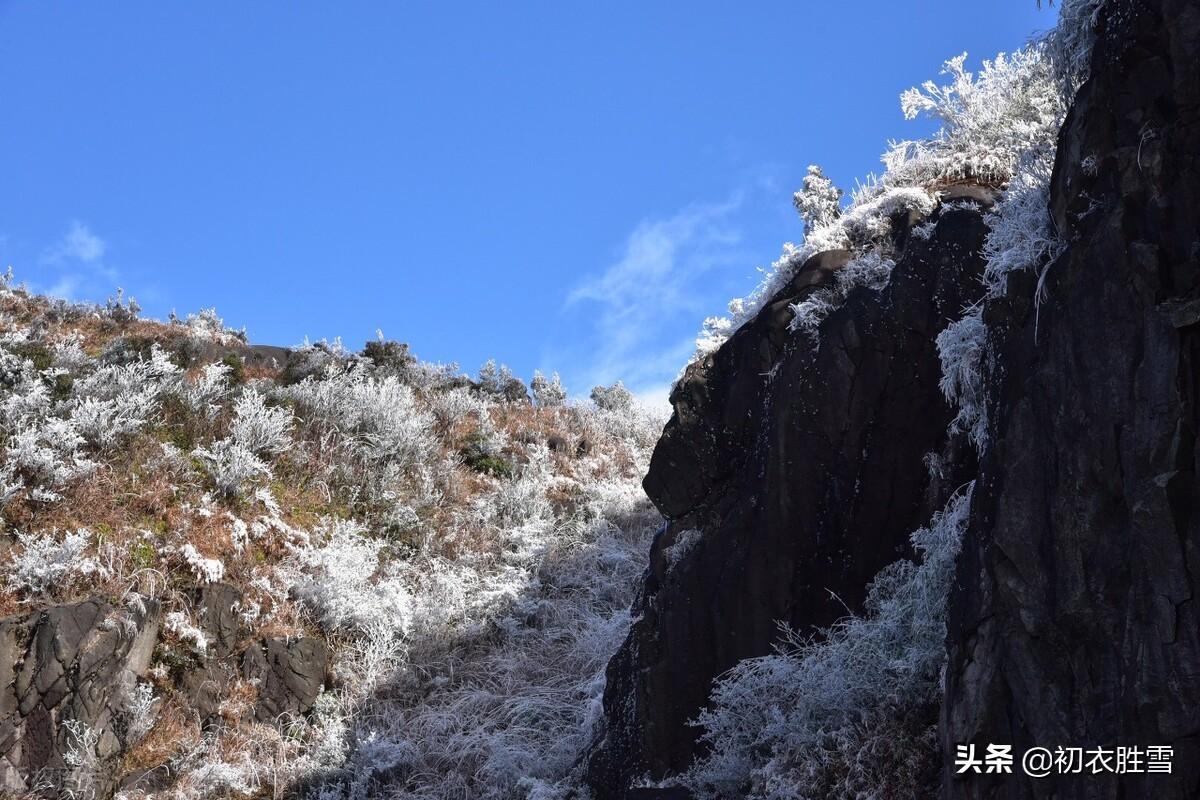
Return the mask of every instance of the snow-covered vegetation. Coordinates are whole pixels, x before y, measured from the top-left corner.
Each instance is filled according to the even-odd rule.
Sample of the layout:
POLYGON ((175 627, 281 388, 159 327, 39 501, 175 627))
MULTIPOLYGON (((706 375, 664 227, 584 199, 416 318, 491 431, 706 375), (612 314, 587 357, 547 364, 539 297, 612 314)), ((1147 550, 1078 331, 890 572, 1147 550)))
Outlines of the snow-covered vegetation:
MULTIPOLYGON (((663 421, 638 407, 623 386, 597 387, 595 403, 569 401, 557 375, 533 381, 533 397, 508 369, 490 362, 473 381, 453 367, 423 364, 397 343, 379 340, 355 355, 334 342, 303 345, 283 364, 255 361, 241 334, 226 330, 213 311, 163 324, 141 319, 130 300, 89 307, 33 295, 8 280, 0 284, 0 504, 12 547, 0 570, 0 610, 4 615, 95 596, 140 612, 158 601, 162 630, 146 683, 130 688, 128 727, 140 741, 121 763, 127 774, 169 774, 172 781, 130 785, 123 798, 261 796, 464 798, 554 797, 565 786, 599 716, 604 665, 628 628, 632 595, 659 520, 638 485, 663 421), (215 636, 194 600, 196 590, 225 583, 240 592, 238 649, 270 637, 315 637, 328 644, 333 677, 311 711, 264 721, 256 714, 257 679, 234 677, 217 719, 200 720, 186 675, 221 659, 215 636)), ((75 775, 97 768, 96 744, 106 733, 81 727, 71 746, 75 775)))
MULTIPOLYGON (((999 188, 1037 184, 1047 151, 1052 163, 1055 137, 1067 105, 1062 86, 1079 84, 1078 71, 1086 61, 1086 36, 1065 36, 1057 31, 1046 41, 1033 43, 1021 50, 984 61, 977 73, 966 70, 966 53, 947 60, 943 68, 947 82, 928 81, 903 93, 900 104, 906 117, 928 116, 941 122, 943 127, 931 139, 891 142, 882 156, 883 174, 870 176, 853 191, 845 207, 838 206, 841 192, 813 165, 794 201, 806 227, 802 244, 784 243, 782 256, 764 271, 764 278, 753 294, 730 301, 728 316, 707 318, 697 341, 697 358, 712 352, 783 287, 810 256, 831 249, 850 249, 861 268, 837 280, 834 286, 819 291, 795 308, 794 330, 813 331, 829 308, 837 305, 857 284, 879 289, 889 266, 891 216, 911 212, 924 216, 933 210, 942 191, 955 184, 973 184, 999 188), (1070 59, 1066 65, 1055 57, 1070 59)), ((1079 9, 1096 3, 1066 2, 1063 9, 1064 20, 1090 16, 1079 9)), ((1048 220, 1044 201, 1013 225, 1033 225, 1030 212, 1048 220)), ((1013 216, 1016 209, 1001 204, 996 213, 1013 216)), ((1023 203, 1015 195, 1006 202, 1011 207, 1023 203)))

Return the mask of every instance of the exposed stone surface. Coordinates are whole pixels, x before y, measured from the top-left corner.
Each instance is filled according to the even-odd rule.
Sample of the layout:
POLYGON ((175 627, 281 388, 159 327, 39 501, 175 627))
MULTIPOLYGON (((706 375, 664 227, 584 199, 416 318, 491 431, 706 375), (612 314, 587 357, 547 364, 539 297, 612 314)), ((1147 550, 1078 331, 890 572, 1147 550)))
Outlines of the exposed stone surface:
POLYGON ((218 723, 221 703, 227 697, 230 684, 238 676, 238 660, 232 656, 243 628, 240 613, 242 594, 236 587, 221 583, 213 583, 192 591, 196 625, 204 634, 208 645, 205 658, 201 664, 183 673, 179 678, 179 687, 190 699, 202 722, 207 725, 218 723))
POLYGON ((323 640, 313 637, 279 637, 265 639, 259 644, 248 648, 243 655, 243 676, 258 681, 258 703, 255 715, 264 722, 276 722, 281 716, 302 714, 310 711, 327 682, 330 663, 328 648, 323 640))
POLYGON ((1200 548, 1195 439, 1200 421, 1200 164, 1200 5, 1192 0, 1119 0, 1105 4, 1090 79, 1081 89, 1062 132, 1050 201, 1057 228, 1071 245, 1049 268, 1046 299, 1034 310, 1032 278, 1026 273, 1011 280, 1008 299, 991 304, 984 314, 999 355, 989 400, 991 446, 985 452, 951 607, 947 693, 942 729, 944 754, 965 742, 1012 744, 1018 754, 1031 746, 1101 747, 1163 745, 1174 746, 1173 774, 1025 777, 957 777, 947 767, 945 796, 953 798, 1189 798, 1200 796, 1200 621, 1197 611, 1200 548), (1087 157, 1095 158, 1096 170, 1082 168, 1087 157))
POLYGON ((139 677, 145 676, 158 632, 158 608, 149 602, 142 614, 115 608, 102 601, 92 600, 70 605, 55 606, 28 615, 0 620, 0 792, 21 792, 41 782, 53 793, 71 791, 80 796, 106 796, 110 789, 113 761, 132 745, 128 701, 139 677), (66 756, 74 751, 79 757, 73 765, 66 756))
POLYGON ((910 553, 908 537, 974 468, 954 456, 963 451, 945 438, 951 413, 940 395, 935 336, 980 294, 981 247, 986 231, 978 206, 992 199, 982 191, 974 204, 947 205, 935 212, 936 226, 928 238, 909 235, 914 218, 892 221, 898 262, 884 290, 856 289, 820 326, 818 347, 806 334, 788 331, 791 305, 823 286, 851 255, 843 250, 815 255, 761 312, 712 355, 691 366, 671 396, 675 411, 654 454, 644 488, 670 521, 652 548, 650 568, 635 613, 641 616, 609 666, 605 701, 606 732, 589 759, 589 781, 602 800, 621 800, 632 780, 647 773, 656 779, 687 767, 696 753, 696 730, 687 724, 706 702, 714 678, 743 658, 767 654, 778 637, 777 619, 804 631, 830 623, 862 604, 869 579, 883 566, 910 553), (922 459, 931 451, 951 457, 944 481, 932 486, 922 459), (689 529, 703 532, 689 548, 675 544, 689 529))

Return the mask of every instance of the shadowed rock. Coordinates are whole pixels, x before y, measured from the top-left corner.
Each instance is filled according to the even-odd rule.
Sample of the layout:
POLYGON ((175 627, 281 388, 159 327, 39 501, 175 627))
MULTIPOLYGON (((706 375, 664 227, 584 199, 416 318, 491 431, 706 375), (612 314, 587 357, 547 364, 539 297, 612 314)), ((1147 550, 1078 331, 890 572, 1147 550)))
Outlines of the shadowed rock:
POLYGON ((1028 776, 959 776, 947 765, 944 796, 951 798, 1169 799, 1200 797, 1200 619, 1196 607, 1200 576, 1192 566, 1200 558, 1196 434, 1200 427, 1200 328, 1194 306, 1200 286, 1200 5, 1178 0, 1106 3, 1092 60, 1092 78, 1081 88, 1062 131, 1051 191, 1054 222, 1070 246, 1048 269, 1045 299, 1036 310, 1032 274, 1013 275, 1006 299, 989 304, 984 315, 998 356, 988 400, 990 445, 984 453, 951 607, 942 745, 948 759, 965 742, 1011 744, 1017 754, 1031 747, 1102 747, 1164 745, 1174 747, 1172 774, 1028 776))
POLYGON ((929 238, 908 235, 916 219, 894 219, 892 239, 900 254, 885 289, 856 288, 822 323, 816 340, 788 329, 792 305, 825 286, 851 257, 845 250, 814 255, 761 311, 714 353, 689 367, 671 395, 675 412, 656 449, 644 487, 670 522, 653 544, 650 568, 634 613, 640 616, 607 671, 604 738, 592 749, 588 780, 602 800, 623 800, 632 781, 646 774, 658 779, 686 768, 698 752, 693 719, 708 699, 713 679, 743 659, 767 654, 778 639, 777 620, 809 632, 861 607, 868 582, 881 567, 910 554, 908 537, 971 471, 962 447, 945 436, 951 414, 938 389, 940 372, 935 336, 980 294, 981 248, 986 231, 979 208, 990 200, 990 193, 935 212, 929 238), (930 452, 946 456, 946 477, 932 482, 922 460, 930 452), (693 530, 690 549, 675 545, 683 532, 693 530))

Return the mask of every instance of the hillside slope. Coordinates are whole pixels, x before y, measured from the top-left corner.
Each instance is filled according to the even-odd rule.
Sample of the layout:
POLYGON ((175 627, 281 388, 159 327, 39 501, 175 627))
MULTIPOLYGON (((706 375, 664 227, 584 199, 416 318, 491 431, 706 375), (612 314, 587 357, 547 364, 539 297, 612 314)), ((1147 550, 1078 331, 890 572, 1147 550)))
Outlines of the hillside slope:
POLYGON ((132 303, 84 306, 32 295, 8 281, 0 289, 0 425, 5 443, 0 482, 4 527, 0 590, 0 786, 6 795, 94 797, 341 796, 376 796, 387 785, 409 797, 509 797, 563 779, 592 735, 604 662, 627 626, 630 594, 658 519, 637 486, 661 423, 638 409, 620 385, 595 392, 596 405, 566 404, 558 380, 534 379, 532 403, 523 384, 489 363, 475 382, 450 367, 422 364, 397 342, 370 342, 361 355, 323 344, 290 350, 249 346, 210 312, 165 324, 139 319, 132 303))

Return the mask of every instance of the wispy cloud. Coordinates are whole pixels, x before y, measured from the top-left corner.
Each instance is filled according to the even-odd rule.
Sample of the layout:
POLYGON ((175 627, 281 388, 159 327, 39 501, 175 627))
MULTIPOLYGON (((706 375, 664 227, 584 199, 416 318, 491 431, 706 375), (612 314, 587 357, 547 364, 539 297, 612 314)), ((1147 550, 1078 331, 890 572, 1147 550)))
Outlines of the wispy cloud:
POLYGON ((75 219, 63 238, 46 249, 42 258, 44 264, 59 264, 69 261, 75 261, 90 265, 101 263, 106 249, 106 244, 103 239, 93 233, 88 226, 75 219))
POLYGON ((94 295, 112 291, 118 278, 118 273, 106 264, 107 243, 86 224, 78 220, 73 220, 64 235, 57 241, 43 249, 39 260, 42 270, 40 283, 45 285, 33 287, 50 295, 71 299, 82 299, 82 295, 94 295))
POLYGON ((572 371, 576 389, 621 380, 646 402, 665 404, 669 386, 694 349, 694 338, 705 312, 712 312, 711 286, 714 269, 741 262, 745 258, 738 248, 743 238, 734 218, 744 200, 740 194, 720 204, 692 205, 667 218, 641 221, 628 236, 618 258, 601 271, 577 285, 568 295, 565 306, 575 325, 587 328, 572 371))

